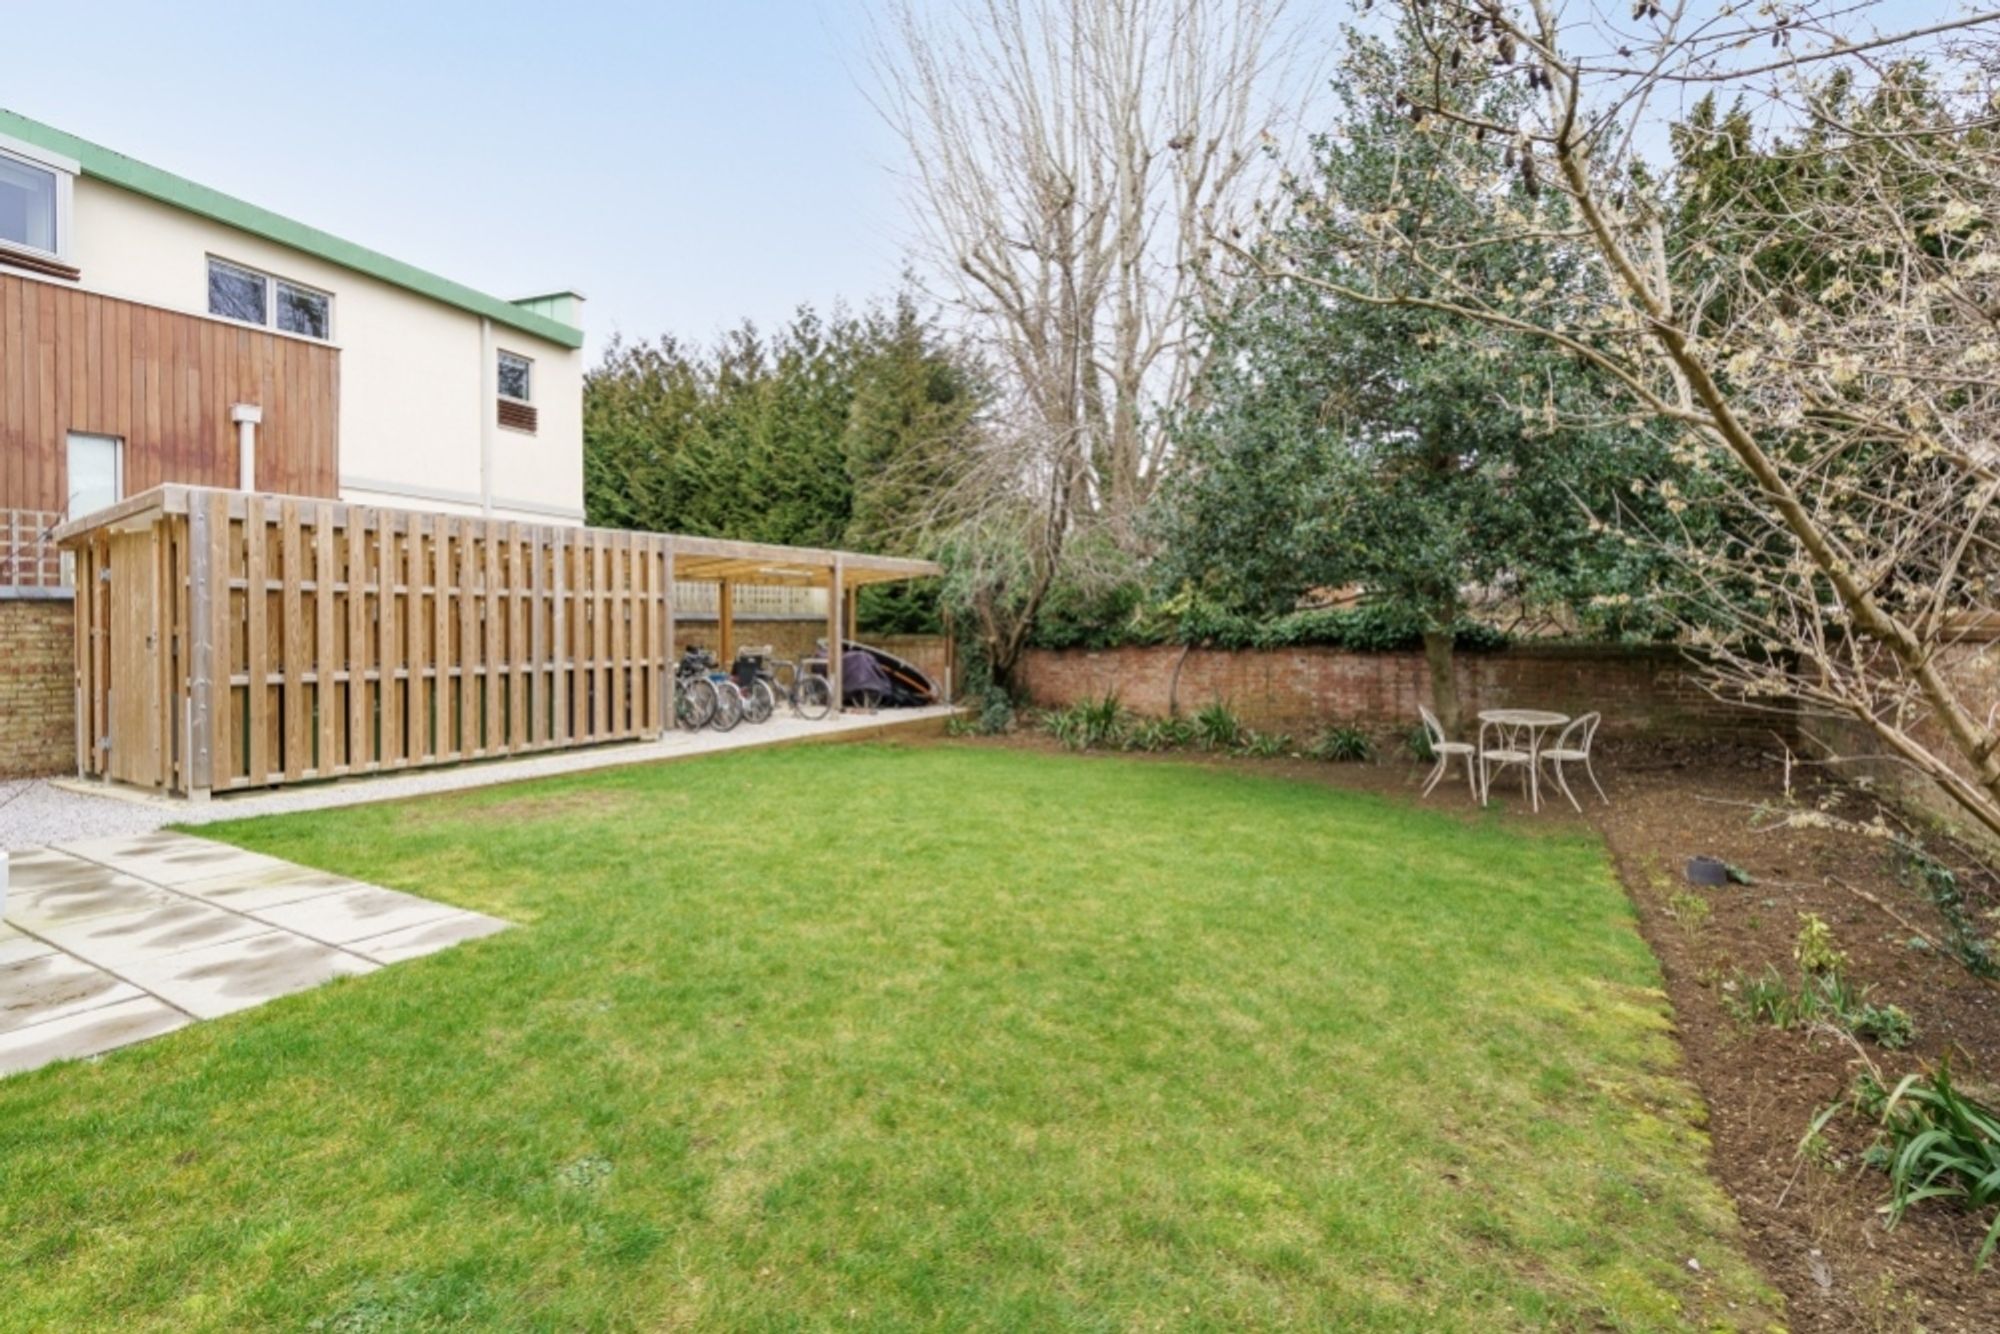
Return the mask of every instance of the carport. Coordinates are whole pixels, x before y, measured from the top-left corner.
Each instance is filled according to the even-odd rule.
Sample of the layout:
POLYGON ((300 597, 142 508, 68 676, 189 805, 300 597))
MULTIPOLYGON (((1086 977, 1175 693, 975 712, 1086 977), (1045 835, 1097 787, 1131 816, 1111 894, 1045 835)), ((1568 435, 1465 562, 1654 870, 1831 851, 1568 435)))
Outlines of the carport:
POLYGON ((57 539, 76 564, 77 763, 80 775, 193 796, 656 737, 672 728, 671 681, 676 657, 675 586, 700 581, 718 585, 722 662, 734 654, 736 590, 761 585, 824 589, 835 709, 841 700, 839 643, 853 632, 856 592, 868 584, 939 575, 932 562, 694 536, 539 524, 197 487, 163 486, 63 526, 57 539))

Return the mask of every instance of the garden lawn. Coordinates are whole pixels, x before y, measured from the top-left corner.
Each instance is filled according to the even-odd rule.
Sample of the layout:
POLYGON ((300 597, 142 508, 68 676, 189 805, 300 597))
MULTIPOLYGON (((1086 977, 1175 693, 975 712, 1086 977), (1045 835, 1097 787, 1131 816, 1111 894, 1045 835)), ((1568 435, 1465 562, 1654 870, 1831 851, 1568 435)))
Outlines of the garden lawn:
POLYGON ((0 1325, 10 1329, 799 1328, 1765 1328, 1777 1300, 1743 1260, 1726 1200, 1704 1172, 1698 1105, 1679 1075, 1657 973, 1598 843, 1219 767, 965 747, 811 746, 204 828, 208 835, 514 920, 517 929, 83 1063, 0 1081, 0 1325))

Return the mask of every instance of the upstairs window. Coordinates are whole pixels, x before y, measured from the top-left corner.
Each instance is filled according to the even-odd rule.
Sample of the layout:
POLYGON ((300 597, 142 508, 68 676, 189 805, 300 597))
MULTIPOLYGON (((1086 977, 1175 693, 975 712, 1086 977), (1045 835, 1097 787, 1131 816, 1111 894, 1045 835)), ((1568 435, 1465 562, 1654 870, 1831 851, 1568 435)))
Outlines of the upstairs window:
POLYGON ((317 340, 328 340, 331 335, 331 295, 211 256, 208 262, 208 309, 212 315, 271 328, 317 340))
POLYGON ((498 354, 496 376, 498 398, 497 411, 498 425, 533 434, 538 426, 538 412, 532 405, 533 364, 531 359, 503 351, 498 354))
POLYGON ((530 359, 502 351, 498 356, 498 383, 500 396, 520 402, 532 402, 532 363, 530 359))
POLYGON ((67 233, 74 165, 65 161, 45 160, 29 152, 15 151, 15 141, 0 139, 0 249, 28 252, 47 261, 63 261, 68 252, 67 233))

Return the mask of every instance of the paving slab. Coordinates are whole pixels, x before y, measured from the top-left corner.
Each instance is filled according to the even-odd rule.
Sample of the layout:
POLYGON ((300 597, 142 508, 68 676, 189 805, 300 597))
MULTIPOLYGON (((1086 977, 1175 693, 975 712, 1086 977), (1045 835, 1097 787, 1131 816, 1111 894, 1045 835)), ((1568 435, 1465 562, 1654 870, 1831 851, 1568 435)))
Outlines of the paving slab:
POLYGON ((136 964, 129 968, 127 976, 156 996, 202 1019, 215 1018, 319 985, 334 978, 374 971, 380 965, 357 955, 280 930, 268 930, 262 934, 136 964))
POLYGON ((442 918, 354 941, 348 947, 354 952, 381 963, 392 963, 436 952, 462 942, 483 937, 505 929, 507 923, 483 914, 461 911, 442 918))
POLYGON ((0 923, 0 967, 54 952, 55 947, 36 937, 0 923))
POLYGON ((100 968, 122 972, 127 965, 262 933, 269 927, 253 918, 174 895, 165 906, 143 906, 128 912, 98 915, 79 921, 47 925, 38 933, 45 941, 100 968))
POLYGON ((59 951, 0 967, 0 1033, 52 1020, 109 1003, 143 996, 141 989, 111 973, 59 951))
POLYGON ((464 911, 439 902, 366 885, 355 889, 260 910, 255 915, 261 920, 327 944, 342 945, 408 927, 434 921, 464 911))
POLYGON ((180 833, 143 832, 13 853, 5 922, 0 923, 0 1076, 63 1059, 89 1057, 204 1019, 220 1017, 342 977, 359 975, 503 930, 505 921, 180 833))
POLYGON ((171 1031, 192 1022, 192 1016, 153 997, 142 995, 0 1034, 0 1076, 27 1070, 58 1060, 92 1056, 171 1031))

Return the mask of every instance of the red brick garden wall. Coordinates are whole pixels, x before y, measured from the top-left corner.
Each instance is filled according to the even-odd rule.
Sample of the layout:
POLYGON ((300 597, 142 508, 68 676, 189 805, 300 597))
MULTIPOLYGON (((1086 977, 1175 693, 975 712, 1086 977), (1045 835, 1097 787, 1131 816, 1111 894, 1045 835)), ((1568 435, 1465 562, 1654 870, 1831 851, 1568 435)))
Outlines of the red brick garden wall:
POLYGON ((67 600, 39 599, 0 599, 0 777, 39 776, 75 772, 75 708, 71 603, 67 600))
MULTIPOLYGON (((1057 706, 1116 690, 1124 705, 1142 714, 1169 713, 1170 691, 1184 714, 1220 699, 1254 728, 1306 731, 1330 723, 1357 723, 1371 729, 1403 728, 1417 722, 1419 705, 1430 700, 1428 668, 1421 653, 1359 653, 1330 648, 1188 651, 1173 685, 1180 646, 1156 646, 1104 650, 1030 650, 1021 673, 1027 694, 1037 705, 1057 706)), ((1784 720, 1731 707, 1713 699, 1686 676, 1682 659, 1673 650, 1608 646, 1528 646, 1456 655, 1458 691, 1467 717, 1482 707, 1542 707, 1573 714, 1595 709, 1604 713, 1606 735, 1732 739, 1768 738, 1775 727, 1788 731, 1784 720)))

